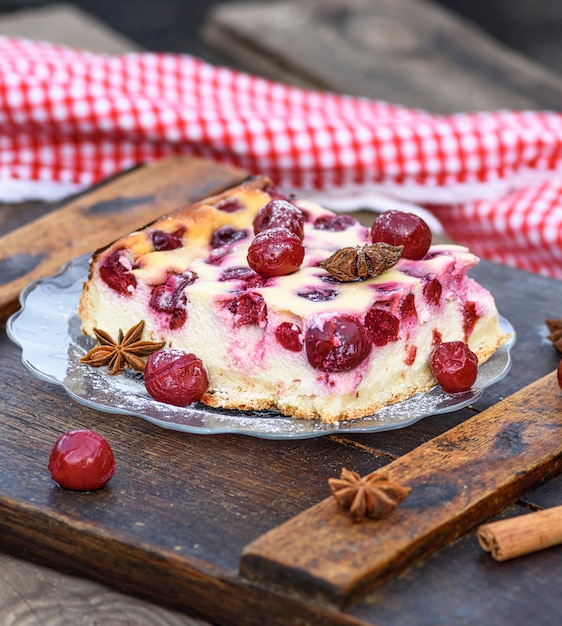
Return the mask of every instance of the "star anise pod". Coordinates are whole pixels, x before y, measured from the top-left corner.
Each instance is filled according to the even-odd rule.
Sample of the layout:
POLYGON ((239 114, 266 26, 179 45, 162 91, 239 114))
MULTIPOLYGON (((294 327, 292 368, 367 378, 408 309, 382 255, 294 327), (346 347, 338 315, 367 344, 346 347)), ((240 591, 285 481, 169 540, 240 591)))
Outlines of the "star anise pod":
POLYGON ((107 366, 109 375, 118 375, 127 367, 137 371, 144 371, 145 363, 142 358, 148 356, 164 346, 165 342, 141 341, 145 321, 141 321, 130 329, 125 335, 120 328, 118 334, 118 339, 114 340, 107 332, 94 327, 94 333, 100 343, 79 360, 83 363, 95 367, 107 366))
POLYGON ((384 242, 377 242, 372 244, 365 244, 352 247, 346 247, 339 250, 323 261, 319 262, 319 266, 325 269, 340 282, 350 282, 358 279, 363 280, 377 276, 394 266, 400 258, 403 246, 393 246, 384 242))
POLYGON ((554 347, 560 352, 562 352, 562 319, 547 319, 546 323, 550 333, 548 337, 552 342, 554 347))
POLYGON ((390 480, 387 472, 374 472, 361 478, 358 473, 342 468, 340 479, 330 478, 328 482, 333 495, 340 507, 348 511, 355 522, 361 522, 364 518, 379 519, 389 516, 396 507, 409 495, 411 488, 403 486, 390 480))

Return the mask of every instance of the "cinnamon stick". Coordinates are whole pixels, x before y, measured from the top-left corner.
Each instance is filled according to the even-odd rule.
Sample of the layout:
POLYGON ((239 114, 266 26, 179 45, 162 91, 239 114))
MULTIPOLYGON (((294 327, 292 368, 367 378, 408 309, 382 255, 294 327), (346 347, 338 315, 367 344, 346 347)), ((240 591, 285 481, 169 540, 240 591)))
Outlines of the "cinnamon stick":
POLYGON ((562 543, 562 505, 511 518, 482 525, 477 532, 477 537, 482 548, 491 553, 492 557, 498 561, 503 561, 551 547, 562 543))

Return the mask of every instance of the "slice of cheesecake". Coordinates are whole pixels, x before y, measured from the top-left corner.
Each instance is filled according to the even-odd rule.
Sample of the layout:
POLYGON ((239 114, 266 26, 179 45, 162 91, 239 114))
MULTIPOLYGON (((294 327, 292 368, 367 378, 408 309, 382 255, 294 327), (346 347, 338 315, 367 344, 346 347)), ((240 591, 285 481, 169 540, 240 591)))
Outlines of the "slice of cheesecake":
MULTIPOLYGON (((371 243, 370 230, 349 216, 336 215, 309 201, 290 199, 300 219, 289 241, 304 250, 297 268, 282 270, 281 276, 261 271, 260 259, 268 256, 268 248, 253 249, 253 263, 248 262, 248 252, 255 239, 254 222, 262 207, 283 197, 266 177, 257 177, 222 194, 172 212, 144 228, 118 240, 94 254, 79 306, 83 332, 94 337, 94 327, 115 336, 144 320, 144 340, 165 341, 167 347, 195 354, 202 360, 208 372, 209 388, 200 401, 211 406, 246 410, 277 409, 285 415, 328 422, 359 418, 431 388, 436 382, 427 363, 437 343, 463 340, 477 354, 480 364, 508 339, 500 328, 497 309, 490 293, 466 274, 479 260, 463 246, 433 245, 421 260, 394 257, 380 274, 336 279, 323 262, 339 251, 349 247, 356 267, 366 268, 364 252, 371 243)), ((274 220, 264 227, 271 232, 278 225, 274 220)))

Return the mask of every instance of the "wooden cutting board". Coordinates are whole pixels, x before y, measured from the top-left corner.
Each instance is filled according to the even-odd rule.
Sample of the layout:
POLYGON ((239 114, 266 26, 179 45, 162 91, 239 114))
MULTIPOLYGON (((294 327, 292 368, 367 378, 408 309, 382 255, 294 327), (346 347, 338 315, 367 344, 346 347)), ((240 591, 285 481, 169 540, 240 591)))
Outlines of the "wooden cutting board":
MULTIPOLYGON (((438 427, 430 419, 408 431, 351 437, 325 437, 312 440, 275 442, 228 435, 205 437, 165 431, 136 418, 104 414, 69 401, 63 391, 35 378, 19 364, 19 350, 3 336, 0 366, 0 425, 3 435, 0 447, 0 544, 5 550, 101 581, 163 604, 203 615, 217 623, 258 624, 266 609, 269 624, 294 624, 296 620, 321 624, 377 623, 356 618, 349 607, 367 593, 515 501, 526 490, 561 471, 562 463, 562 394, 552 373, 476 415, 470 408, 442 420, 438 427), (45 470, 51 444, 59 433, 73 427, 94 427, 111 441, 118 460, 118 472, 106 489, 94 494, 71 494, 54 488, 45 470), (354 525, 328 495, 327 477, 339 475, 341 466, 364 474, 384 465, 398 481, 412 487, 412 493, 387 520, 354 525)), ((132 230, 174 206, 241 181, 246 173, 195 160, 173 159, 125 175, 72 201, 69 205, 3 238, 0 249, 3 263, 16 269, 18 255, 39 256, 41 261, 2 284, 2 311, 13 309, 20 283, 54 271, 72 256, 112 240, 121 232, 132 230), (85 233, 79 242, 75 232, 85 233)))

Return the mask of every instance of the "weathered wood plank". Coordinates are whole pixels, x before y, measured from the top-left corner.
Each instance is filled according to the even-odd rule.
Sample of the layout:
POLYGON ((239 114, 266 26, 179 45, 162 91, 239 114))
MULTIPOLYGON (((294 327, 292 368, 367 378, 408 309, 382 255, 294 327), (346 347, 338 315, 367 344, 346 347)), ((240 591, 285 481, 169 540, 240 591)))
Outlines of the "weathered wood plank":
POLYGON ((562 470, 562 396, 555 374, 550 374, 496 405, 410 452, 385 467, 393 480, 412 488, 412 493, 387 519, 357 524, 329 498, 261 537, 245 548, 240 561, 240 575, 255 582, 319 600, 344 604, 388 580, 422 558, 444 546, 480 522, 511 504, 520 494, 546 477, 555 475, 562 470))
POLYGON ((182 205, 218 192, 242 181, 248 175, 243 170, 218 165, 206 160, 180 157, 172 157, 133 171, 73 200, 64 206, 13 231, 0 238, 0 321, 17 309, 17 298, 24 286, 38 278, 55 274, 65 262, 77 256, 92 251, 182 205))
POLYGON ((228 3, 215 8, 204 27, 203 36, 208 44, 246 69, 267 77, 306 87, 325 89, 390 101, 439 113, 502 108, 558 108, 562 97, 562 78, 499 43, 478 28, 441 8, 422 0, 292 0, 270 3, 228 3))

